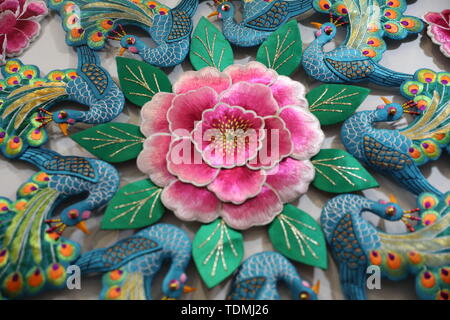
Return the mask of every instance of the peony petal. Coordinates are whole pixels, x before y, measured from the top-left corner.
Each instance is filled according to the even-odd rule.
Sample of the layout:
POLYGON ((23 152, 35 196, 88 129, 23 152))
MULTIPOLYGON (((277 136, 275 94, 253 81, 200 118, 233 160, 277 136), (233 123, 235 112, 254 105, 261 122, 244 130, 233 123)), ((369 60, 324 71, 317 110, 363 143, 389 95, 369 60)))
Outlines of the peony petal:
POLYGON ((0 12, 10 11, 16 16, 18 16, 19 12, 19 2, 16 0, 6 0, 1 3, 0 4, 0 12))
POLYGON ((221 200, 225 202, 232 202, 235 204, 241 204, 246 200, 255 196, 260 193, 263 185, 266 179, 265 173, 261 170, 251 170, 245 167, 238 167, 231 169, 222 169, 217 177, 207 188, 215 193, 216 196, 221 200))
POLYGON ((179 181, 175 181, 165 188, 164 189, 161 195, 161 199, 165 207, 173 211, 178 218, 185 221, 191 221, 196 220, 205 223, 213 222, 219 215, 221 203, 216 196, 205 188, 201 188, 188 184, 179 181))
POLYGON ((11 32, 12 27, 16 24, 16 17, 12 12, 8 11, 4 12, 1 12, 0 15, 0 34, 3 35, 7 34, 7 33, 11 32))
POLYGON ((255 111, 257 115, 265 117, 264 116, 274 115, 279 108, 277 103, 273 96, 269 87, 259 84, 252 84, 245 82, 240 82, 233 85, 230 89, 225 91, 220 95, 219 100, 232 106, 239 106, 245 109, 255 111))
POLYGON ((172 142, 170 148, 167 159, 167 167, 170 173, 177 176, 182 182, 187 182, 199 187, 205 186, 213 181, 218 175, 220 170, 209 166, 202 160, 201 154, 197 151, 189 138, 182 138, 172 142))
POLYGON ((141 132, 147 137, 153 134, 158 133, 169 133, 169 124, 167 120, 167 112, 170 107, 175 94, 163 92, 158 92, 153 98, 142 107, 141 114, 142 119, 141 128, 141 132))
POLYGON ((449 21, 450 15, 450 8, 446 10, 442 11, 442 13, 436 12, 429 12, 424 15, 424 19, 430 24, 435 24, 433 25, 439 26, 443 28, 447 28, 447 30, 450 26, 450 19, 449 21))
POLYGON ((301 161, 290 158, 286 158, 275 167, 266 173, 267 177, 266 183, 272 187, 277 193, 284 204, 295 200, 301 195, 307 192, 310 182, 314 179, 315 171, 312 163, 308 160, 301 161))
POLYGON ((29 45, 29 39, 25 34, 18 30, 13 28, 7 35, 7 54, 17 54, 19 53, 29 45))
POLYGON ((231 77, 232 83, 235 84, 241 82, 259 83, 261 84, 268 85, 272 83, 277 79, 278 75, 275 70, 267 68, 266 66, 261 63, 253 61, 243 65, 235 64, 230 66, 226 68, 223 72, 231 77))
POLYGON ((435 40, 442 44, 450 41, 450 30, 446 30, 438 26, 434 25, 433 25, 429 28, 431 28, 432 35, 434 35, 435 40))
POLYGON ((321 129, 319 121, 309 110, 293 106, 286 106, 279 111, 279 115, 284 121, 291 134, 292 141, 294 145, 293 153, 291 156, 297 159, 302 160, 308 159, 318 153, 324 139, 324 134, 321 129))
POLYGON ((290 155, 293 150, 293 145, 291 135, 284 122, 281 118, 274 116, 264 118, 265 126, 265 137, 262 143, 262 147, 258 153, 258 157, 248 162, 248 167, 256 169, 263 168, 270 168, 277 164, 282 159, 290 155))
POLYGON ((2 64, 6 63, 6 46, 5 35, 1 34, 0 35, 0 64, 2 64))
POLYGON ((45 3, 41 1, 35 1, 33 2, 28 4, 28 6, 20 17, 20 19, 27 19, 33 17, 39 17, 48 13, 48 9, 45 3))
POLYGON ((227 203, 223 203, 222 214, 221 214, 226 223, 233 228, 243 230, 255 226, 265 225, 271 222, 282 210, 283 206, 277 194, 269 187, 265 185, 260 193, 255 197, 248 200, 242 204, 238 205, 227 203))
POLYGON ((30 20, 18 20, 16 25, 15 27, 16 29, 21 31, 22 32, 26 35, 28 39, 32 39, 38 35, 40 30, 40 26, 37 22, 30 20))
POLYGON ((212 89, 208 87, 204 87, 197 90, 188 92, 187 93, 176 96, 172 102, 172 104, 167 113, 167 117, 169 124, 170 131, 180 136, 187 135, 194 129, 195 123, 201 120, 203 111, 214 107, 218 101, 217 93, 212 89))
POLYGON ((166 158, 172 139, 171 135, 167 134, 156 134, 146 139, 144 143, 142 152, 139 155, 137 159, 137 166, 140 171, 148 175, 151 180, 157 185, 162 187, 166 186, 171 182, 177 179, 172 175, 171 175, 167 169, 167 162, 166 158))
POLYGON ((288 77, 284 76, 280 76, 270 87, 272 91, 274 97, 280 107, 290 105, 294 105, 306 108, 309 105, 305 97, 305 88, 300 82, 292 80, 288 77))
POLYGON ((177 94, 185 93, 189 91, 198 89, 204 87, 209 87, 215 90, 218 94, 227 89, 231 86, 231 80, 229 76, 212 67, 207 67, 197 71, 189 71, 185 72, 180 76, 178 80, 173 86, 173 92, 177 94))

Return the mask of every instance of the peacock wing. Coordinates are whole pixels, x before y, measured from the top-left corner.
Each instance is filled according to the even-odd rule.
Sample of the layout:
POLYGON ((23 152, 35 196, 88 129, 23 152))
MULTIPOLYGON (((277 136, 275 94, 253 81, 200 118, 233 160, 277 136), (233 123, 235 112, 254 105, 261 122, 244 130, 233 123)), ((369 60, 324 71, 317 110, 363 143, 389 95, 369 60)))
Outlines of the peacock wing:
MULTIPOLYGON (((342 55, 335 53, 332 55, 325 55, 324 61, 328 68, 340 78, 349 81, 361 81, 366 80, 368 76, 374 72, 375 70, 374 62, 368 58, 356 57, 353 59, 350 58, 346 52, 342 55)), ((344 47, 342 50, 346 50, 344 47)))
POLYGON ((252 277, 241 280, 232 284, 229 294, 227 296, 227 300, 258 300, 263 292, 266 285, 266 277, 262 276, 252 277))
POLYGON ((262 1, 256 1, 253 5, 252 2, 244 3, 244 12, 243 25, 244 25, 250 28, 262 31, 274 31, 280 27, 284 23, 288 20, 290 16, 289 9, 289 5, 288 1, 276 0, 275 1, 262 3, 262 1), (251 6, 253 10, 249 10, 250 6, 251 6))
POLYGON ((193 28, 193 24, 192 17, 196 10, 198 5, 198 0, 184 0, 176 7, 170 11, 172 26, 169 34, 167 37, 167 42, 175 42, 185 38, 189 36, 193 28))

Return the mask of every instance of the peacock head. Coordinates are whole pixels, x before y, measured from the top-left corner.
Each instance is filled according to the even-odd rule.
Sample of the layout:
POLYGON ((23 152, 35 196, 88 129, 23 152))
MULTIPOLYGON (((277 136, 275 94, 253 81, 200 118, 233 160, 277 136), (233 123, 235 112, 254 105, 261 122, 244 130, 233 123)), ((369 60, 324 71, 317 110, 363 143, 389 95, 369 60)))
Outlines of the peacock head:
POLYGON ((90 218, 91 212, 88 205, 84 200, 67 208, 63 210, 61 214, 59 219, 50 219, 45 222, 50 226, 47 230, 48 234, 49 233, 53 232, 60 236, 64 231, 68 227, 75 227, 83 231, 84 233, 89 234, 86 224, 86 220, 90 218))
POLYGON ((387 99, 383 97, 381 98, 385 104, 377 106, 376 115, 376 117, 378 121, 395 121, 401 118, 403 114, 403 106, 397 103, 393 103, 387 99))
POLYGON ((186 285, 187 279, 187 275, 182 271, 177 268, 173 268, 175 269, 171 269, 163 280, 162 289, 164 295, 163 300, 172 300, 177 299, 184 293, 188 293, 196 290, 196 289, 186 285))
POLYGON ((130 52, 134 54, 139 54, 144 48, 145 50, 145 44, 137 37, 133 35, 125 35, 120 41, 121 48, 118 56, 122 56, 127 49, 130 52))
POLYGON ((417 111, 417 104, 412 100, 405 103, 401 105, 397 103, 393 103, 383 96, 382 99, 385 104, 377 107, 376 113, 378 121, 395 121, 401 118, 404 113, 415 114, 417 115, 421 113, 417 111))
POLYGON ((339 16, 336 20, 334 20, 332 12, 330 10, 330 22, 324 23, 324 24, 316 22, 314 22, 310 23, 318 29, 315 34, 317 41, 322 44, 328 43, 330 41, 335 37, 337 30, 337 28, 343 25, 347 24, 347 22, 343 21, 339 21, 341 20, 343 16, 339 16))
POLYGON ((390 221, 397 221, 401 220, 411 232, 415 231, 409 220, 416 221, 420 221, 420 218, 411 214, 419 211, 421 209, 416 208, 409 210, 403 210, 397 203, 396 198, 392 195, 390 195, 390 199, 388 203, 388 201, 381 200, 373 204, 370 210, 381 218, 390 221))
POLYGON ((233 4, 229 1, 226 1, 214 0, 215 4, 217 7, 216 11, 212 12, 208 17, 209 18, 215 16, 216 16, 220 19, 225 20, 229 19, 233 19, 234 15, 235 8, 233 4))
POLYGON ((330 22, 330 23, 321 24, 316 22, 312 22, 313 25, 319 30, 315 32, 315 35, 319 42, 324 44, 330 41, 334 38, 336 34, 337 28, 334 24, 330 22))
POLYGON ((54 122, 58 125, 63 134, 67 136, 68 135, 68 131, 69 125, 72 125, 81 120, 81 116, 80 118, 81 113, 79 111, 73 110, 62 110, 54 113, 52 113, 52 118, 54 122))
POLYGON ((313 286, 309 285, 311 284, 305 280, 302 280, 300 284, 295 287, 292 293, 293 293, 293 299, 296 300, 318 300, 317 295, 319 292, 320 285, 320 281, 316 281, 318 282, 313 286))

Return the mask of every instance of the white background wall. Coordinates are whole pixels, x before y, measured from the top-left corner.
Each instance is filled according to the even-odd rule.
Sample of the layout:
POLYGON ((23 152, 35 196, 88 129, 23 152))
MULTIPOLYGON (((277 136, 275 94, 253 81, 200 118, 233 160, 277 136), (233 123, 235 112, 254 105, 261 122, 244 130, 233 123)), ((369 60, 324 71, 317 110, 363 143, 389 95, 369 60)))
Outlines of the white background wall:
MULTIPOLYGON (((54 12, 42 20, 42 34, 22 56, 23 63, 38 65, 44 74, 54 69, 76 67, 77 59, 75 51, 64 43, 64 34, 59 17, 54 12)), ((450 59, 444 57, 424 32, 417 37, 410 38, 401 42, 388 41, 389 51, 385 53, 381 64, 398 71, 410 73, 421 67, 450 71, 450 59)), ((125 236, 134 233, 130 231, 104 231, 99 229, 102 211, 98 211, 88 222, 88 226, 92 233, 87 236, 77 229, 68 231, 64 235, 80 242, 84 251, 106 246, 125 236)), ((326 271, 299 264, 295 264, 303 278, 312 281, 321 280, 320 299, 342 299, 336 266, 329 255, 329 267, 326 271)), ((35 168, 25 163, 10 162, 4 159, 0 160, 0 195, 13 198, 19 185, 35 172, 35 168)), ((97 299, 101 286, 99 276, 83 277, 81 290, 50 292, 37 297, 49 299, 97 299)), ((382 280, 382 290, 369 291, 369 299, 415 299, 413 280, 409 280, 398 283, 382 280)), ((409 208, 414 206, 414 197, 396 186, 388 179, 375 175, 382 187, 361 192, 371 200, 388 199, 389 192, 395 194, 403 207, 409 208)), ((210 291, 204 286, 192 263, 188 269, 189 284, 199 289, 185 298, 193 299, 223 299, 228 289, 229 279, 210 291)), ((449 157, 447 153, 438 161, 423 167, 423 172, 432 184, 444 191, 449 189, 450 174, 449 157)), ((266 232, 266 227, 260 227, 243 232, 245 241, 245 258, 257 252, 273 249, 266 232)), ((321 208, 332 195, 320 192, 312 187, 298 202, 298 207, 309 213, 317 220, 320 215, 321 208)), ((48 147, 65 155, 92 156, 67 137, 63 137, 54 127, 48 147)), ((450 7, 450 0, 419 0, 411 1, 406 13, 421 17, 428 11, 439 11, 450 7)), ((398 102, 404 101, 396 89, 370 87, 374 89, 359 110, 372 109, 381 103, 380 96, 385 96, 398 102)), ((312 21, 324 22, 328 17, 309 12, 300 17, 299 22, 304 48, 314 39, 312 21)), ((117 165, 122 177, 122 185, 144 178, 136 168, 134 162, 117 165)), ((101 53, 102 65, 117 79, 115 59, 118 49, 115 43, 101 53)), ((326 138, 323 148, 343 148, 339 135, 340 125, 324 128, 326 138)), ((127 105, 123 113, 115 121, 139 124, 139 109, 132 105, 127 105)), ((184 223, 176 219, 170 212, 161 221, 171 223, 186 229, 192 239, 200 225, 196 223, 184 223)), ((235 49, 235 60, 240 63, 255 59, 256 49, 235 49)), ((186 62, 167 71, 173 83, 182 72, 193 69, 187 60, 186 62)), ((303 71, 299 70, 292 77, 310 88, 318 84, 306 77, 303 71)), ((404 226, 400 223, 383 223, 378 225, 389 232, 404 232, 404 226)), ((202 2, 195 17, 195 22, 212 11, 206 2, 202 2)), ((160 275, 153 290, 155 299, 160 297, 159 288, 162 275, 160 275)), ((161 0, 166 4, 174 8, 178 0, 161 0)), ((377 225, 380 220, 371 214, 366 217, 377 225)), ((70 131, 75 132, 88 126, 78 125, 70 131)), ((337 41, 342 41, 344 36, 342 29, 337 41)), ((282 288, 283 297, 288 297, 286 290, 282 288)), ((329 49, 333 48, 334 44, 330 44, 329 49)), ((166 273, 164 268, 161 273, 166 273)))

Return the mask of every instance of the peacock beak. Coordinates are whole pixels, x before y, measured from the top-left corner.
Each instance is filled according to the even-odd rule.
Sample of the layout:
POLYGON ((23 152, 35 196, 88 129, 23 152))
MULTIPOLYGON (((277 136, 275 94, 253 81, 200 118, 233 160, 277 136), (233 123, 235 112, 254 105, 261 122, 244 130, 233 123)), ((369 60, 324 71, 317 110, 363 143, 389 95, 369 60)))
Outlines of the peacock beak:
POLYGON ((68 124, 66 123, 59 123, 58 125, 62 133, 66 136, 68 136, 68 124))
POLYGON ((76 227, 82 231, 86 234, 90 234, 90 233, 86 225, 86 221, 82 220, 84 221, 82 221, 77 224, 76 223, 76 227))
POLYGON ((386 98, 385 97, 381 97, 382 101, 386 104, 391 104, 392 102, 386 98))
POLYGON ((219 15, 219 13, 217 10, 213 12, 207 16, 209 18, 219 15))
POLYGON ((320 280, 318 280, 315 285, 313 285, 312 289, 315 294, 317 295, 319 293, 320 287, 320 280))
POLYGON ((189 293, 197 290, 198 289, 188 286, 184 286, 183 291, 184 294, 189 293))
POLYGON ((321 28, 323 24, 316 22, 312 22, 310 23, 318 29, 320 29, 321 28))
POLYGON ((123 55, 127 49, 123 47, 121 47, 119 52, 119 56, 123 56, 123 55))
POLYGON ((396 198, 393 194, 390 194, 389 197, 390 202, 393 203, 397 204, 398 202, 396 198))

